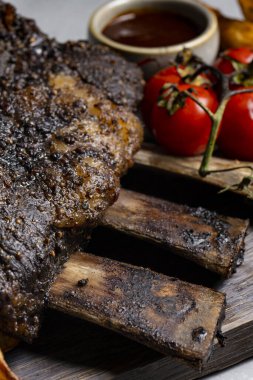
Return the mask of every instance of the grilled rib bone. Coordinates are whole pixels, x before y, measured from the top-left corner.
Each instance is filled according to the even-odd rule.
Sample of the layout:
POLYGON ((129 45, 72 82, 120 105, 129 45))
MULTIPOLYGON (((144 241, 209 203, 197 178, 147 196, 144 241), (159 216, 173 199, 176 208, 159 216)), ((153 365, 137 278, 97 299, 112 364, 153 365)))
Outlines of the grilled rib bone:
POLYGON ((193 285, 145 269, 84 253, 77 253, 72 255, 50 290, 49 299, 49 307, 76 316, 116 331, 163 353, 175 355, 202 364, 207 360, 211 352, 213 340, 224 316, 225 298, 224 294, 215 291, 201 286, 193 285))
POLYGON ((236 269, 237 265, 242 263, 244 248, 244 240, 249 223, 248 220, 243 220, 236 218, 221 216, 214 212, 201 208, 193 208, 186 206, 177 204, 135 192, 122 189, 119 198, 115 204, 107 210, 102 220, 102 225, 116 230, 160 245, 189 260, 193 261, 202 266, 224 277, 230 277, 236 269))

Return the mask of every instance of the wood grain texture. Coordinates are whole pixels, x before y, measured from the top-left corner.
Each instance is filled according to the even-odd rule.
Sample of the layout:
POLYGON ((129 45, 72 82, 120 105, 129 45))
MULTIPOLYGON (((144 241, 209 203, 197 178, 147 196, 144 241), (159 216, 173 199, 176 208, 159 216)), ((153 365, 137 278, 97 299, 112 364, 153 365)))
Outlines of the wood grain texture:
POLYGON ((172 354, 200 364, 206 362, 210 355, 215 335, 219 329, 224 316, 225 300, 224 294, 198 285, 194 285, 156 273, 147 269, 84 253, 76 253, 70 257, 63 270, 56 280, 51 288, 49 296, 49 306, 54 309, 92 322, 111 329, 142 343, 165 354, 172 354))
MULTIPOLYGON (((251 174, 251 172, 247 169, 242 169, 234 171, 214 174, 208 176, 204 178, 200 177, 198 173, 202 158, 202 156, 190 157, 183 157, 169 156, 156 145, 152 144, 145 144, 142 150, 138 152, 135 158, 136 163, 144 167, 160 170, 194 179, 209 184, 214 185, 222 189, 232 186, 241 182, 242 178, 251 174)), ((233 167, 249 165, 253 167, 253 163, 243 162, 236 160, 230 160, 217 157, 213 157, 210 164, 210 170, 218 170, 227 169, 233 167)), ((248 198, 249 192, 253 192, 253 185, 252 183, 248 189, 239 190, 233 187, 229 191, 239 194, 248 198)))
POLYGON ((103 225, 117 230, 160 245, 210 270, 215 272, 224 277, 228 277, 233 274, 243 255, 244 247, 244 239, 248 225, 248 221, 235 218, 220 216, 214 212, 210 212, 202 208, 195 209, 142 194, 122 189, 118 201, 111 207, 107 211, 102 221, 103 225))
MULTIPOLYGON (((246 245, 245 262, 233 277, 223 282, 214 280, 214 288, 227 293, 227 301, 226 316, 223 326, 226 338, 226 344, 224 348, 216 344, 210 360, 202 372, 185 364, 181 360, 171 357, 164 357, 149 349, 117 334, 84 321, 59 314, 47 315, 40 338, 34 346, 24 344, 7 355, 7 360, 13 370, 24 380, 31 380, 35 378, 41 380, 92 380, 96 379, 103 380, 115 379, 124 380, 151 380, 155 379, 164 380, 191 380, 198 379, 206 375, 233 365, 253 355, 253 283, 252 279, 253 267, 253 229, 251 228, 246 239, 246 245)), ((196 278, 198 274, 196 269, 196 278)))

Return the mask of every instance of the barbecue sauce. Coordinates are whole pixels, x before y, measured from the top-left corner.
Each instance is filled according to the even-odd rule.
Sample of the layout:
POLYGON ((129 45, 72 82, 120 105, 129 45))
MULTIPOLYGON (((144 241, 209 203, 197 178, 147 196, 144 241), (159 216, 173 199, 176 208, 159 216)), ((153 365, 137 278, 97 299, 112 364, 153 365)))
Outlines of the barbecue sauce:
POLYGON ((200 28, 191 20, 179 14, 169 11, 162 11, 150 9, 143 9, 141 10, 135 10, 120 14, 110 21, 103 30, 103 34, 107 37, 119 43, 139 47, 144 47, 151 48, 167 46, 183 43, 197 37, 201 32, 200 28))

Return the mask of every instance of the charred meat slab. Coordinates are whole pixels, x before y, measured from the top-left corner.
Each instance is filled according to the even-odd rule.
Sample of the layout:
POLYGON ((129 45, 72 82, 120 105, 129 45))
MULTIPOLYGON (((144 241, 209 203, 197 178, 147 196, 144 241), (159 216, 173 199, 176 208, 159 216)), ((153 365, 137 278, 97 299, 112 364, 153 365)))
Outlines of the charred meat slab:
POLYGON ((136 105, 140 96, 141 74, 134 65, 128 67, 123 59, 111 53, 108 49, 92 47, 83 41, 76 44, 78 58, 82 54, 83 61, 92 59, 92 54, 100 54, 102 64, 104 54, 106 62, 111 59, 111 75, 102 84, 96 65, 90 62, 81 74, 82 68, 74 65, 75 59, 71 58, 74 44, 60 45, 40 32, 33 22, 17 16, 13 8, 0 2, 0 177, 0 188, 0 329, 28 340, 36 335, 39 325, 39 315, 49 286, 70 253, 80 248, 88 237, 90 228, 96 225, 102 212, 117 199, 119 188, 119 179, 132 163, 133 156, 139 147, 142 139, 142 128, 137 118, 128 110, 136 105), (121 80, 117 88, 116 83, 120 74, 121 80), (135 80, 129 79, 130 71, 135 80), (96 83, 96 87, 89 84, 96 83))

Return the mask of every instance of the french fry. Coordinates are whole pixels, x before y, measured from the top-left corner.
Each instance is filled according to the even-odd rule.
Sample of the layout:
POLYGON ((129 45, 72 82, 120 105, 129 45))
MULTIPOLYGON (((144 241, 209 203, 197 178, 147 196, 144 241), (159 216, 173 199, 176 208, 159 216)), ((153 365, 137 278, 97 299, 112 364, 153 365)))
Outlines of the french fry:
POLYGON ((246 20, 251 21, 253 22, 253 4, 252 0, 238 0, 241 8, 246 19, 246 20))
POLYGON ((10 369, 4 359, 4 357, 2 351, 0 351, 0 380, 18 380, 18 378, 10 369))

